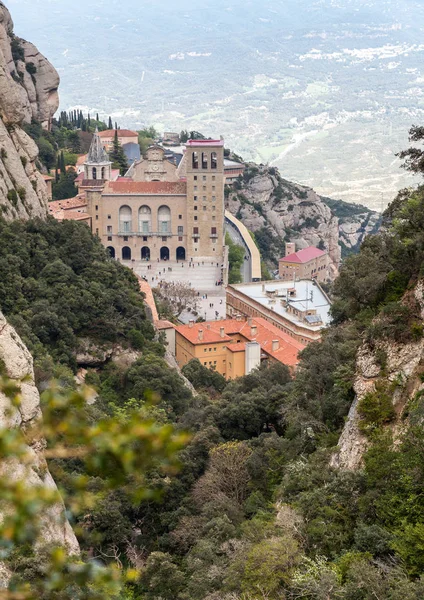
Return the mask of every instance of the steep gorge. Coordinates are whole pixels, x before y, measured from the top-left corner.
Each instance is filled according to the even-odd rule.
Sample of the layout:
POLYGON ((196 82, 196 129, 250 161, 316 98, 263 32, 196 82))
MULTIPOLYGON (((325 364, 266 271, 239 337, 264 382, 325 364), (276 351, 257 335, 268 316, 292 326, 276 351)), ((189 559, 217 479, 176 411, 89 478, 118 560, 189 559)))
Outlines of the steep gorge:
POLYGON ((13 22, 7 8, 0 1, 0 207, 2 215, 8 220, 46 215, 48 198, 46 185, 43 177, 37 168, 38 149, 35 143, 25 132, 23 127, 35 120, 47 128, 59 104, 58 93, 59 77, 55 69, 34 45, 16 36, 13 32, 13 22))

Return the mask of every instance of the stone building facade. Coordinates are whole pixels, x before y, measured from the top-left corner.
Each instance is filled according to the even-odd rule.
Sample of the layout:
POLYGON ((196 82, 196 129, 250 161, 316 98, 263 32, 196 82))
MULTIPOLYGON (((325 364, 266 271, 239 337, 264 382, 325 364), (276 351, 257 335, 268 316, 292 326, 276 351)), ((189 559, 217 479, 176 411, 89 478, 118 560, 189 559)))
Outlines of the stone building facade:
POLYGON ((110 182, 108 175, 111 167, 107 165, 99 136, 95 134, 85 167, 85 173, 89 179, 82 182, 80 189, 84 189, 87 199, 87 212, 91 215, 92 230, 109 250, 112 256, 133 267, 137 267, 137 263, 149 261, 206 261, 220 267, 224 259, 224 144, 222 140, 194 140, 188 142, 183 159, 178 167, 166 159, 163 148, 156 146, 149 148, 145 159, 136 162, 129 170, 126 176, 110 182))

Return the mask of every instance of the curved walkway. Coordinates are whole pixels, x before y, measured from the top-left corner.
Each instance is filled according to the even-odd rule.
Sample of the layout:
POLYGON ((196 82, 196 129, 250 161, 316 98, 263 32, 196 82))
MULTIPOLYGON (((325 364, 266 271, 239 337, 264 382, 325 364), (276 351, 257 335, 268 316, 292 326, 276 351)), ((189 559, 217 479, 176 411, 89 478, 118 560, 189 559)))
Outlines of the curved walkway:
POLYGON ((226 224, 231 237, 233 240, 232 232, 235 232, 243 243, 248 252, 249 260, 249 275, 245 270, 244 277, 244 283, 259 281, 261 280, 261 258, 260 253, 250 233, 243 223, 226 210, 225 215, 226 224))

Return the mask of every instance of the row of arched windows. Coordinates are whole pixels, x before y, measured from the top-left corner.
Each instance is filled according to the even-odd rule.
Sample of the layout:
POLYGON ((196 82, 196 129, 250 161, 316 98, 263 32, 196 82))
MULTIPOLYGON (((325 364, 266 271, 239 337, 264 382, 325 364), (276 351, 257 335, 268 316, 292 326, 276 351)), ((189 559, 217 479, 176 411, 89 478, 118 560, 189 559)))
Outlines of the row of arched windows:
MULTIPOLYGON (((131 207, 125 205, 120 207, 119 212, 119 233, 131 233, 133 230, 133 217, 131 207)), ((138 216, 138 231, 147 234, 152 231, 152 212, 150 207, 146 205, 139 207, 138 216)), ((157 216, 158 222, 158 233, 167 234, 171 234, 171 212, 168 206, 163 205, 159 207, 157 216)))
MULTIPOLYGON (((121 255, 122 260, 132 260, 132 255, 131 248, 127 246, 122 248, 121 255)), ((176 249, 176 260, 186 260, 186 252, 184 247, 181 246, 176 249)), ((146 246, 142 247, 140 252, 141 260, 150 260, 150 248, 146 246)), ((160 260, 170 260, 170 253, 169 248, 164 246, 160 250, 160 260)), ((111 257, 112 258, 116 258, 116 252, 114 247, 108 245, 107 249, 111 257)))

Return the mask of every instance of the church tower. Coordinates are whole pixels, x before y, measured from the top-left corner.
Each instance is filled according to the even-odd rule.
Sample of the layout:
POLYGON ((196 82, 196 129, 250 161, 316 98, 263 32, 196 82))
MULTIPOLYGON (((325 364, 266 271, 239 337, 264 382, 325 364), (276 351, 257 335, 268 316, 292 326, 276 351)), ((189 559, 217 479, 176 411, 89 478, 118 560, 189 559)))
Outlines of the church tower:
POLYGON ((90 180, 111 180, 111 170, 112 164, 107 153, 104 149, 99 135, 98 134, 98 129, 96 128, 87 157, 84 167, 85 179, 90 180))
POLYGON ((188 140, 184 159, 185 163, 187 187, 187 234, 188 256, 194 260, 201 258, 213 259, 220 265, 223 261, 224 243, 224 144, 223 140, 188 140))

